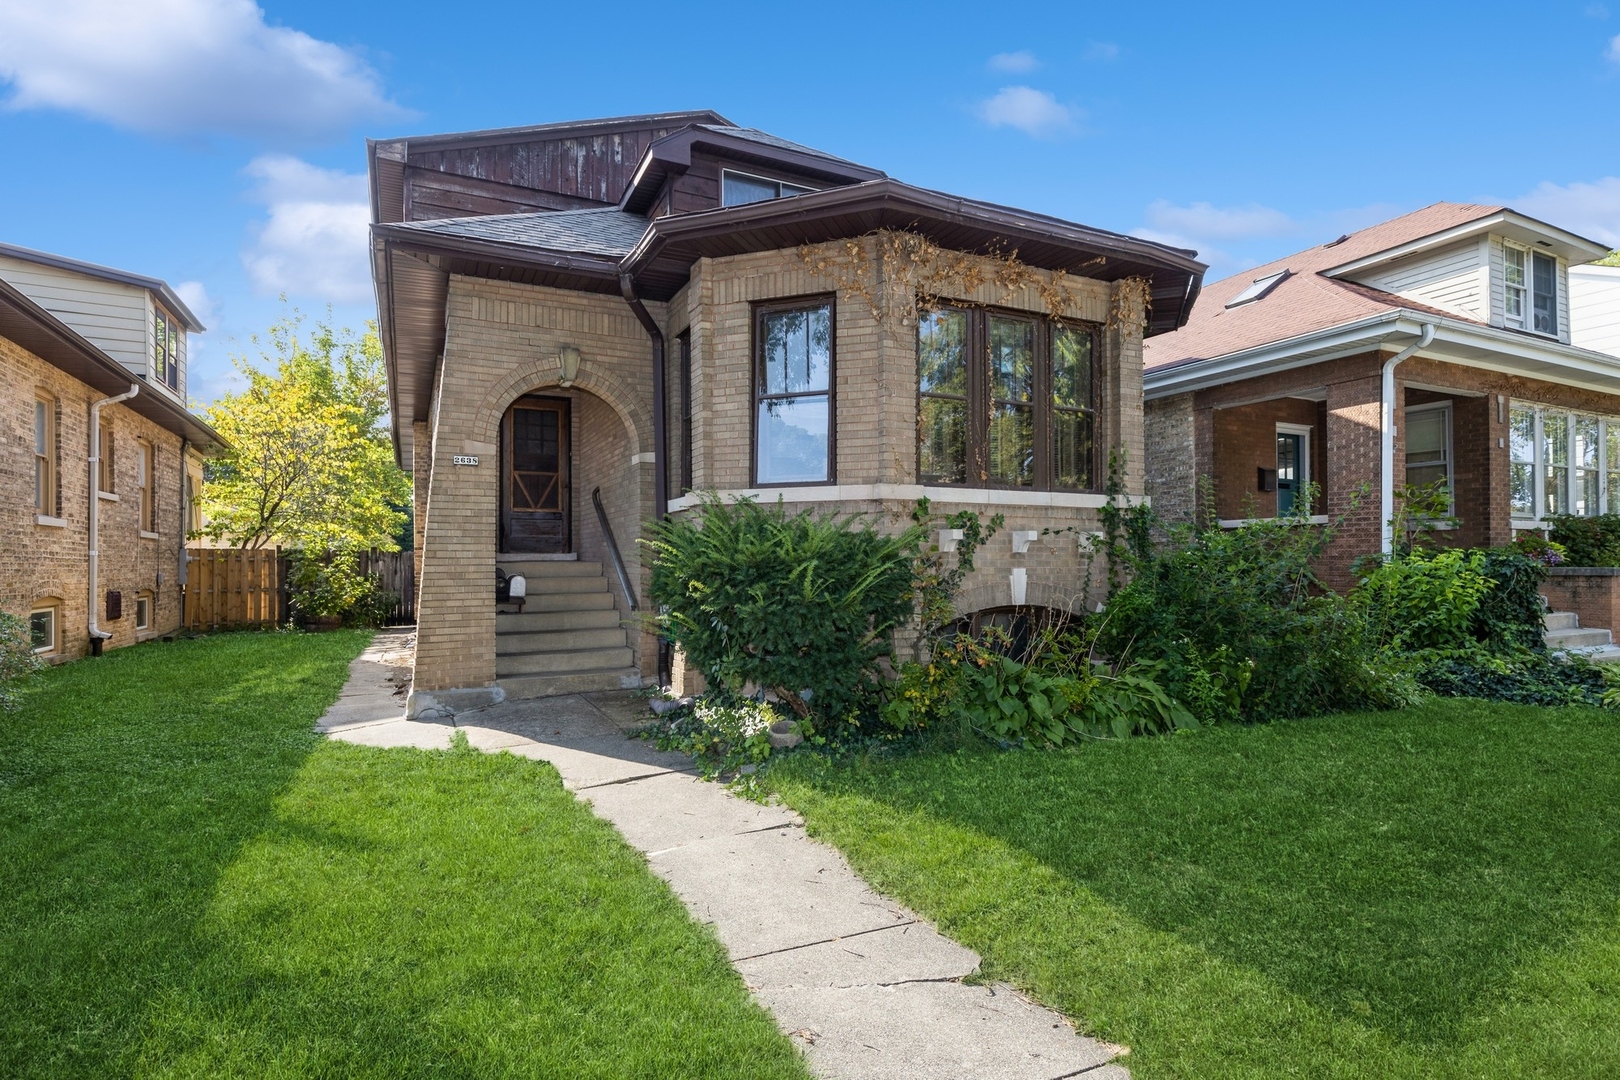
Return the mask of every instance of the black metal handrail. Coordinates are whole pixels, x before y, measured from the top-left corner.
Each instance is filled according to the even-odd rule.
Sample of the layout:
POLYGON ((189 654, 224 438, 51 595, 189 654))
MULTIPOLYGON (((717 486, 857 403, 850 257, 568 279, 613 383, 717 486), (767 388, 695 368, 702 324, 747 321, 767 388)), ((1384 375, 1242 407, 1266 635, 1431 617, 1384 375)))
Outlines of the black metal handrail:
POLYGON ((630 582, 628 572, 607 517, 600 495, 600 486, 592 490, 592 500, 601 529, 621 588, 627 598, 631 611, 640 610, 636 593, 630 582))

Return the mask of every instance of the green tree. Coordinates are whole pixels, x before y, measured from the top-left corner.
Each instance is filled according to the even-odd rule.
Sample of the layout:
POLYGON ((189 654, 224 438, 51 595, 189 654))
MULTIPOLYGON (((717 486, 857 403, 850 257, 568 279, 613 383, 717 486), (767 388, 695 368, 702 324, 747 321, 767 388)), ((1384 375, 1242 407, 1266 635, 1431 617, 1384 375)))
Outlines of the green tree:
POLYGON ((1597 261, 1596 265, 1609 266, 1620 266, 1620 249, 1616 249, 1603 259, 1597 261))
POLYGON ((370 548, 394 551, 410 497, 410 478, 396 466, 387 427, 388 402, 382 353, 374 322, 361 335, 317 320, 312 333, 300 334, 304 317, 296 311, 272 325, 263 342, 255 335, 258 361, 239 354, 232 361, 248 385, 241 392, 223 395, 206 413, 230 448, 211 463, 201 497, 208 522, 203 534, 246 549, 272 545, 313 553, 351 553, 370 548))

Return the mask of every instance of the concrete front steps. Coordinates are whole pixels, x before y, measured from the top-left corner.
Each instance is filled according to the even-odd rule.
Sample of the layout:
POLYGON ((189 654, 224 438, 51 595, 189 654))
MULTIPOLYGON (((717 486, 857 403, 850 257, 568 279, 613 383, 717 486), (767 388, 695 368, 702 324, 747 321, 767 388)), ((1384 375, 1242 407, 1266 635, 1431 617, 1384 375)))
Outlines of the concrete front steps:
POLYGON ((509 698, 530 698, 641 687, 641 678, 601 563, 501 556, 496 560, 503 573, 524 575, 528 592, 521 614, 514 603, 497 606, 496 679, 509 698))
POLYGON ((1555 653, 1572 653, 1597 663, 1620 661, 1620 648, 1613 643, 1611 630, 1607 629, 1580 627, 1578 614, 1572 612, 1548 612, 1544 617, 1544 639, 1549 650, 1555 653))

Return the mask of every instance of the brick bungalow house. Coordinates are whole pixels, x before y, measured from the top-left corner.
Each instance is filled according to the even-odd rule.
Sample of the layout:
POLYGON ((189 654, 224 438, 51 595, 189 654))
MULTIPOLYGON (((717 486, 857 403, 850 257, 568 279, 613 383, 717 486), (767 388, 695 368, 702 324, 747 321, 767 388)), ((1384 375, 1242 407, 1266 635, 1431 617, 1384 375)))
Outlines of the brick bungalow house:
POLYGON ((204 328, 169 286, 155 279, 8 245, 0 245, 0 387, 8 446, 0 553, 0 605, 28 619, 35 652, 53 663, 167 634, 180 627, 186 570, 185 537, 196 515, 192 497, 200 484, 203 455, 221 446, 219 436, 185 409, 185 337, 204 328))
POLYGON ((1202 283, 1194 253, 1059 220, 913 187, 868 168, 701 111, 369 142, 374 274, 399 461, 414 472, 419 586, 413 714, 498 699, 643 684, 669 663, 642 622, 647 577, 636 542, 643 521, 692 508, 694 490, 870 514, 899 524, 924 494, 942 511, 968 507, 1007 515, 964 593, 964 611, 1074 603, 1084 565, 1075 533, 1095 529, 1109 451, 1126 451, 1130 492, 1142 492, 1141 339, 1180 327, 1202 283), (497 568, 529 579, 525 609, 497 612, 492 585, 497 568))
POLYGON ((1330 585, 1348 586, 1353 558, 1389 548, 1394 492, 1399 485, 1447 482, 1459 524, 1450 539, 1465 545, 1498 545, 1552 513, 1594 514, 1620 506, 1620 357, 1571 344, 1570 269, 1608 254, 1605 246, 1501 206, 1438 203, 1211 284, 1184 328, 1146 343, 1144 380, 1148 494, 1163 513, 1184 518, 1195 512, 1200 478, 1212 480, 1214 506, 1198 507, 1225 523, 1289 511, 1306 481, 1321 488, 1313 520, 1349 515, 1323 570, 1330 585))

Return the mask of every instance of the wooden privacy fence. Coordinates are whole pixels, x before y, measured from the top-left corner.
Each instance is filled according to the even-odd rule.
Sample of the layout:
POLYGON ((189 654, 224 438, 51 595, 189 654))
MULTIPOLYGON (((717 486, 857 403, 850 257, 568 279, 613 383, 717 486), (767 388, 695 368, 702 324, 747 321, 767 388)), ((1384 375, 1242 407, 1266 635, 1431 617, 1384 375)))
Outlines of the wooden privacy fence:
MULTIPOLYGON (((194 631, 236 627, 273 627, 285 623, 291 616, 287 584, 290 576, 290 560, 276 549, 230 549, 188 548, 188 578, 185 588, 184 626, 194 631)), ((358 567, 363 574, 376 574, 382 588, 399 597, 384 621, 388 625, 410 624, 415 622, 414 555, 411 551, 381 552, 375 550, 361 554, 358 567)))
POLYGON ((286 621, 285 562, 276 549, 227 549, 187 548, 188 566, 185 590, 185 626, 195 632, 230 627, 272 627, 286 621))

